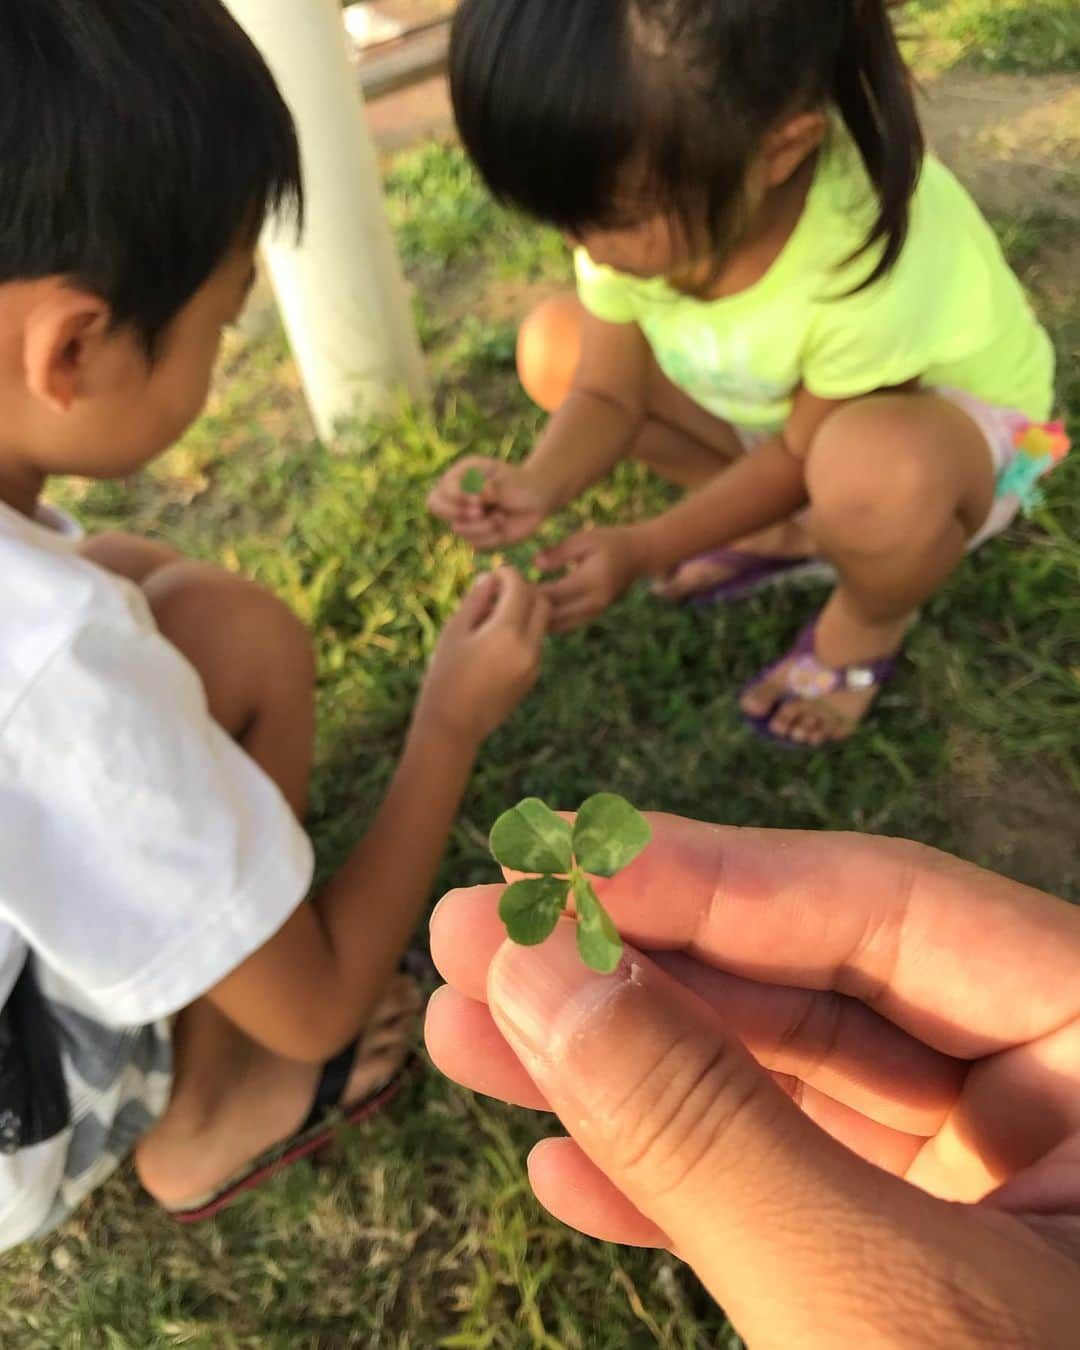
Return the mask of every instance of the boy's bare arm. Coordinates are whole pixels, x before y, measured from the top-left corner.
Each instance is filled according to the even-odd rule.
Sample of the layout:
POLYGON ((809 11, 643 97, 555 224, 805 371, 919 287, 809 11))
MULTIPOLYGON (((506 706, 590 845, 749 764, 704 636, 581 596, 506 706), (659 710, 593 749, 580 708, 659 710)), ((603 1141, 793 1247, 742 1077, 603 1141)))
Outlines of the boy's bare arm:
POLYGON ((362 1028, 421 918, 479 746, 527 692, 536 678, 549 609, 540 594, 508 569, 501 573, 495 611, 483 617, 492 600, 476 591, 446 630, 426 681, 396 774, 373 824, 336 877, 298 910, 274 937, 207 995, 231 1021, 266 1047, 295 1060, 322 1061, 340 1049, 362 1028))
POLYGON ((336 1052, 358 1032, 376 1003, 422 915, 476 755, 477 742, 445 732, 419 715, 413 725, 392 784, 372 825, 337 876, 298 909, 275 937, 209 994, 210 999, 230 1020, 260 1043, 292 1059, 321 1061, 336 1052))

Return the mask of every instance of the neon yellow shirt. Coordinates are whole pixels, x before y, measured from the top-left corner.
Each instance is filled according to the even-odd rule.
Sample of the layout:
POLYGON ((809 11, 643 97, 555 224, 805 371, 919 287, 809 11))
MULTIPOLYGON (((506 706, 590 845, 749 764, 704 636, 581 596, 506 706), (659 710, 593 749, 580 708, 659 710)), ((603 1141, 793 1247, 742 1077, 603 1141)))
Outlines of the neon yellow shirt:
POLYGON ((871 272, 879 251, 845 264, 866 237, 876 212, 876 202, 853 143, 838 134, 822 156, 801 218, 788 243, 765 276, 745 292, 715 301, 684 296, 661 279, 640 280, 594 264, 582 249, 576 259, 579 294, 583 305, 602 321, 639 324, 664 374, 704 408, 738 427, 779 431, 790 416, 794 392, 801 386, 822 399, 849 399, 918 379, 925 385, 957 388, 1041 422, 1051 415, 1055 361, 1050 340, 1039 324, 992 231, 965 190, 939 161, 928 157, 912 204, 910 234, 896 266, 883 278, 862 292, 846 294, 871 272))

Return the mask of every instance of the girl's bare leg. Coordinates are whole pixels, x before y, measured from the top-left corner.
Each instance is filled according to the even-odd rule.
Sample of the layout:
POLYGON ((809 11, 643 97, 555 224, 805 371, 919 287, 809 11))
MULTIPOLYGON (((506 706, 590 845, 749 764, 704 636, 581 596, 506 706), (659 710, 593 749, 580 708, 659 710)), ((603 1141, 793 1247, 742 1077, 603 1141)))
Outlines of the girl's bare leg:
MULTIPOLYGON (((987 519, 995 491, 995 474, 983 435, 969 417, 952 403, 930 394, 878 395, 841 408, 823 427, 809 453, 807 471, 814 535, 842 578, 818 622, 816 655, 830 667, 868 663, 896 652, 919 609, 945 582, 964 558, 968 542, 987 519)), ((846 737, 868 709, 877 691, 843 690, 820 700, 791 700, 778 710, 771 725, 778 734, 813 745, 846 737)), ((785 688, 783 667, 747 692, 741 704, 750 715, 765 716, 785 688)))

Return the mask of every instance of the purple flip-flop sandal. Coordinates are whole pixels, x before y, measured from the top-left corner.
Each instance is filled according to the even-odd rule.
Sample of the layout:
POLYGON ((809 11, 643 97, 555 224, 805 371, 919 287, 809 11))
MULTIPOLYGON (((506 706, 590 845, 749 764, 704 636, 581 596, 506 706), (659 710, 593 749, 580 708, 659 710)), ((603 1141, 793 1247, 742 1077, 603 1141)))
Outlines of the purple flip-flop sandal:
POLYGON ((827 666, 815 655, 816 619, 803 630, 792 649, 762 672, 744 688, 743 694, 769 678, 786 662, 791 661, 785 680, 786 690, 776 700, 766 714, 757 717, 743 712, 744 719, 757 736, 788 749, 806 751, 823 748, 821 744, 813 744, 777 734, 769 725, 780 706, 797 699, 808 700, 821 699, 840 690, 867 691, 884 686, 894 675, 899 662, 900 652, 866 663, 835 667, 827 666))
POLYGON ((793 558, 770 557, 725 547, 702 555, 700 559, 733 568, 732 575, 706 590, 686 599, 682 604, 695 607, 716 603, 733 603, 782 584, 793 585, 831 584, 837 580, 837 574, 832 565, 822 559, 813 557, 793 558))

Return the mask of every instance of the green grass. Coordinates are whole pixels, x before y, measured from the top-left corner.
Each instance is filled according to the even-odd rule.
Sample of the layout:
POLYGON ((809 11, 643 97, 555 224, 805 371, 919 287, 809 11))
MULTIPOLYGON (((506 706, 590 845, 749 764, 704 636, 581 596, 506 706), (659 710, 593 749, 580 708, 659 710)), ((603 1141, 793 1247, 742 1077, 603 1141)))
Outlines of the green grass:
POLYGON ((931 39, 934 49, 927 58, 934 67, 962 64, 976 70, 1036 74, 1080 69, 1080 10, 1074 0, 914 0, 904 6, 901 27, 913 36, 931 39))
POLYGON ((438 142, 427 142, 398 155, 387 176, 391 220, 395 227, 400 250, 405 264, 426 269, 443 268, 453 264, 485 262, 494 275, 533 278, 561 268, 566 252, 557 236, 536 230, 519 215, 496 204, 482 186, 463 152, 448 153, 438 142))
MULTIPOLYGON (((909 644, 909 659, 866 730, 845 748, 797 759, 749 738, 735 710, 736 691, 792 637, 819 597, 780 594, 733 611, 667 609, 639 590, 587 632, 551 642, 537 694, 489 743, 466 800, 440 881, 448 886, 493 878, 484 838, 497 813, 526 793, 572 805, 598 789, 620 792, 639 805, 737 823, 882 831, 923 839, 1080 899, 1074 840, 1080 787, 1080 455, 1052 478, 1045 510, 975 556, 931 605, 909 644)), ((521 1158, 553 1124, 477 1099, 429 1074, 384 1118, 348 1138, 342 1164, 320 1170, 303 1165, 205 1228, 179 1231, 143 1200, 127 1175, 115 1180, 55 1239, 0 1259, 0 1342, 6 1348, 124 1348, 435 1350, 438 1346, 502 1350, 703 1350, 734 1343, 720 1313, 672 1257, 621 1251, 577 1237, 543 1215, 528 1193, 521 1158)), ((244 570, 281 593, 316 632, 320 671, 320 758, 310 820, 325 874, 369 820, 390 772, 427 654, 475 569, 474 557, 426 516, 423 497, 433 477, 463 451, 523 455, 542 423, 512 377, 513 322, 491 299, 568 275, 559 243, 490 204, 455 150, 426 146, 399 159, 392 176, 394 222, 424 300, 424 331, 440 384, 435 409, 352 429, 342 454, 312 444, 281 337, 232 351, 211 410, 179 447, 142 477, 120 484, 70 485, 66 494, 89 525, 156 533, 195 553, 244 570)), ((1037 214, 999 221, 1000 232, 1057 338, 1073 434, 1080 433, 1080 314, 1044 274, 1055 229, 1037 214)), ((624 468, 551 530, 644 514, 663 498, 643 474, 624 468)))

